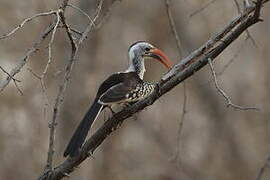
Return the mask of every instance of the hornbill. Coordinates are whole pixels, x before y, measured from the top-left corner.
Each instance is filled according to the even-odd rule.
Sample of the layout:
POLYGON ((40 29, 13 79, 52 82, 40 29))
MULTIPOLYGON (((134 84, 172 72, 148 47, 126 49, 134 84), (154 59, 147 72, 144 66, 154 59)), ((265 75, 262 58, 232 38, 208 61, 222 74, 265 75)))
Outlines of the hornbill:
POLYGON ((68 156, 72 157, 76 155, 78 151, 81 147, 84 142, 89 130, 91 126, 98 116, 101 111, 106 107, 110 107, 114 104, 126 104, 133 103, 146 97, 152 93, 156 84, 144 81, 143 80, 145 71, 144 58, 151 57, 159 61, 168 68, 172 66, 170 61, 163 52, 149 43, 144 41, 139 41, 134 43, 130 46, 128 51, 129 61, 129 65, 128 69, 124 72, 120 72, 113 74, 106 79, 100 86, 96 95, 94 101, 77 128, 72 137, 64 152, 64 157, 68 156))

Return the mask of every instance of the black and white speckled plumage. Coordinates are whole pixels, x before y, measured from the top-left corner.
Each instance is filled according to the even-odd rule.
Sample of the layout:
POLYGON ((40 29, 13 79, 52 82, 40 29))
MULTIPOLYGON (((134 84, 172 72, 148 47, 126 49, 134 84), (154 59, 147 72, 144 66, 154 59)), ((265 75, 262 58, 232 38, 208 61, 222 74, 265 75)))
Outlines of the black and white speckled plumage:
POLYGON ((143 80, 145 70, 144 61, 144 54, 151 49, 155 47, 146 42, 137 42, 132 45, 129 49, 128 56, 129 54, 129 65, 128 69, 124 72, 116 73, 107 78, 100 86, 95 99, 93 103, 86 114, 76 130, 73 135, 64 153, 64 156, 74 156, 78 151, 82 145, 86 137, 91 126, 102 110, 106 107, 111 105, 116 104, 135 102, 144 98, 151 94, 153 91, 155 86, 153 83, 145 82, 143 80))
POLYGON ((146 82, 142 82, 144 83, 137 84, 137 85, 134 90, 133 90, 129 93, 128 93, 126 97, 127 97, 127 101, 130 102, 138 101, 145 98, 146 97, 150 95, 153 91, 155 87, 156 86, 152 83, 146 82))

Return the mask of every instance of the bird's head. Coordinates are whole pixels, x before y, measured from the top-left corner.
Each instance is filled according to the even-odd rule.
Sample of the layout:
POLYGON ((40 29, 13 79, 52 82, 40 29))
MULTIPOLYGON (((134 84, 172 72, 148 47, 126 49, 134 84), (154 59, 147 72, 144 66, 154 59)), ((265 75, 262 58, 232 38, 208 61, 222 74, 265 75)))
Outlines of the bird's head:
POLYGON ((168 57, 159 49, 155 47, 149 43, 144 41, 139 41, 134 43, 133 43, 128 50, 129 58, 131 61, 131 63, 135 66, 142 63, 144 68, 143 60, 147 57, 150 57, 155 59, 162 63, 163 65, 169 69, 172 67, 172 64, 168 57), (140 62, 141 61, 143 62, 140 62))

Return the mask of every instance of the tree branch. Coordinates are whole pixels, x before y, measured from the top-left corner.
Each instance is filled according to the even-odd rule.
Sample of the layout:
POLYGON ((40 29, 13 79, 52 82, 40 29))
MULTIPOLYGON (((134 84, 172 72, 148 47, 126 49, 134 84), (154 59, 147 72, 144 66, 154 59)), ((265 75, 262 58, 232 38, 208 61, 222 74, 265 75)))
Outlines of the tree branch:
MULTIPOLYGON (((186 85, 184 81, 183 83, 183 103, 182 110, 178 125, 177 138, 176 145, 176 149, 175 153, 171 159, 177 162, 179 159, 180 144, 180 140, 184 123, 187 110, 187 100, 186 85)), ((179 36, 175 25, 175 21, 171 11, 171 0, 165 0, 166 10, 167 10, 167 14, 169 21, 172 33, 174 37, 178 51, 179 57, 179 59, 182 59, 183 54, 183 50, 179 36)))
MULTIPOLYGON (((68 4, 68 0, 64 0, 61 6, 60 7, 59 15, 64 28, 66 29, 66 32, 71 44, 71 52, 69 60, 66 65, 65 69, 65 73, 62 82, 60 83, 53 110, 53 115, 50 123, 49 124, 50 131, 48 157, 47 164, 45 169, 43 173, 39 178, 40 179, 60 179, 66 176, 70 176, 65 172, 56 173, 58 172, 56 170, 52 168, 52 163, 54 151, 55 128, 57 124, 57 117, 58 117, 61 106, 64 100, 64 97, 65 91, 69 81, 74 63, 79 53, 79 50, 82 44, 91 30, 95 29, 96 31, 97 29, 102 26, 95 26, 96 22, 100 16, 102 8, 103 2, 105 0, 100 0, 97 8, 95 16, 91 22, 88 25, 79 40, 77 44, 74 41, 72 36, 71 31, 65 19, 64 13, 66 8, 68 4)), ((108 12, 106 12, 102 18, 103 20, 108 12)), ((103 22, 104 21, 100 21, 99 24, 103 22)), ((117 0, 113 1, 114 2, 117 0)))
POLYGON ((34 42, 33 46, 28 50, 27 51, 24 57, 22 58, 21 59, 18 64, 14 67, 6 78, 5 80, 0 83, 0 92, 2 92, 9 83, 14 77, 17 73, 19 73, 24 66, 28 61, 29 57, 31 57, 35 52, 39 50, 38 48, 42 42, 46 39, 49 34, 53 31, 55 24, 50 24, 41 35, 36 42, 34 42))
POLYGON ((210 67, 210 69, 212 73, 212 75, 214 79, 215 86, 219 94, 223 96, 226 101, 227 107, 233 107, 234 109, 243 110, 259 110, 258 108, 254 107, 245 107, 232 103, 231 98, 225 93, 223 89, 221 89, 218 83, 215 70, 214 71, 214 66, 213 66, 211 58, 208 58, 208 63, 210 67))
POLYGON ((78 155, 72 158, 67 159, 53 170, 51 175, 51 179, 60 179, 71 172, 91 154, 89 153, 93 153, 98 146, 115 130, 128 118, 134 114, 142 110, 146 107, 151 105, 160 97, 168 92, 177 85, 193 75, 196 72, 208 64, 208 59, 210 58, 213 60, 220 54, 235 40, 247 29, 251 26, 255 24, 260 21, 259 17, 262 4, 268 2, 269 0, 262 1, 258 0, 257 5, 249 9, 244 13, 233 20, 219 33, 213 37, 206 43, 201 47, 186 58, 180 61, 172 70, 167 73, 157 85, 155 90, 150 96, 145 99, 138 102, 129 107, 128 107, 117 113, 116 113, 110 118, 86 141, 78 155), (255 13, 251 13, 255 11, 255 13))
POLYGON ((196 15, 203 11, 204 10, 212 4, 216 2, 218 0, 212 0, 208 2, 200 8, 196 10, 188 16, 190 17, 191 18, 196 15))
POLYGON ((16 32, 20 29, 28 22, 29 22, 38 17, 44 16, 48 16, 54 14, 56 14, 56 11, 49 11, 47 12, 39 13, 34 15, 31 17, 27 18, 24 20, 23 20, 21 24, 20 24, 9 32, 1 36, 0 35, 0 40, 6 38, 10 36, 16 32))
MULTIPOLYGON (((252 43, 256 48, 257 46, 256 41, 255 40, 250 33, 249 30, 246 30, 246 35, 247 35, 246 39, 250 39, 252 43)), ((237 8, 238 13, 241 14, 242 13, 241 10, 240 6, 237 0, 234 0, 234 2, 237 8)))
POLYGON ((266 160, 262 167, 260 169, 258 174, 256 178, 256 180, 261 180, 264 174, 266 169, 269 168, 270 164, 270 155, 266 160))

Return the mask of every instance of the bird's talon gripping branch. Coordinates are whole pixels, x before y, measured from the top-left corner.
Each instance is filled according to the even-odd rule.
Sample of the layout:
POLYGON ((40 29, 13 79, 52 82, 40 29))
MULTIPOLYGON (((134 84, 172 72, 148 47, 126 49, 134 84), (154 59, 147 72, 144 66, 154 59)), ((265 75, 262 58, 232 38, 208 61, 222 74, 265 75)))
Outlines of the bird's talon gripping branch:
POLYGON ((155 87, 159 97, 160 95, 161 97, 162 92, 161 94, 161 88, 160 83, 156 83, 156 86, 155 87))
MULTIPOLYGON (((172 64, 170 61, 162 51, 150 44, 146 42, 142 41, 138 41, 130 46, 128 51, 129 59, 129 65, 128 69, 124 72, 119 72, 112 75, 103 82, 99 88, 95 99, 93 103, 73 135, 64 153, 64 157, 68 156, 72 157, 77 154, 80 148, 84 142, 90 128, 93 123, 103 109, 107 107, 111 110, 112 114, 114 114, 111 108, 112 105, 119 104, 127 104, 136 102, 145 98, 149 96, 155 89, 155 85, 156 84, 144 81, 143 80, 145 70, 144 61, 145 58, 153 58, 159 61, 168 68, 172 68, 172 64)), ((121 124, 120 125, 111 129, 112 131, 118 128, 121 124)))
POLYGON ((114 114, 116 114, 116 111, 115 113, 111 106, 107 106, 107 107, 110 111, 113 117, 114 114))

